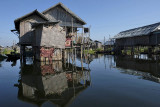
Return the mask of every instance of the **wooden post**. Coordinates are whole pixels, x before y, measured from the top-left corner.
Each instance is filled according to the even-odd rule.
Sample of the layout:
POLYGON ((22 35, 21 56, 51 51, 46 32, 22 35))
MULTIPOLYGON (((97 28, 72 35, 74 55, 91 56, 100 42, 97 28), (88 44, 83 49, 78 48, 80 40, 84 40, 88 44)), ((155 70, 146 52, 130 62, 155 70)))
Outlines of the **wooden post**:
POLYGON ((64 48, 63 53, 63 60, 65 68, 66 68, 66 50, 64 48))
POLYGON ((83 51, 82 53, 83 49, 82 44, 81 45, 81 58, 82 60, 83 51))
POLYGON ((134 55, 134 47, 132 45, 131 50, 131 55, 134 55))
POLYGON ((71 49, 72 51, 72 66, 73 64, 73 48, 71 49))
POLYGON ((71 50, 69 48, 69 64, 70 62, 70 52, 71 50))
POLYGON ((149 45, 148 47, 148 54, 150 57, 152 53, 152 49, 149 45))
POLYGON ((75 50, 75 67, 76 65, 76 53, 77 55, 76 51, 76 47, 75 50))
POLYGON ((23 46, 23 62, 26 63, 26 55, 25 46, 23 46))
POLYGON ((90 25, 89 30, 88 41, 87 45, 88 43, 88 51, 87 55, 89 56, 89 52, 90 40, 90 30, 91 26, 90 25))
POLYGON ((84 32, 84 28, 82 28, 82 35, 81 48, 81 65, 83 71, 83 40, 84 32))
POLYGON ((20 49, 20 60, 22 63, 23 53, 23 46, 21 44, 20 49))
POLYGON ((83 40, 84 32, 83 34, 84 28, 82 28, 82 35, 81 48, 81 58, 82 60, 83 50, 83 40))
POLYGON ((140 52, 140 47, 138 45, 138 55, 140 52))
POLYGON ((66 60, 68 63, 68 53, 67 49, 65 49, 66 53, 66 60))
POLYGON ((124 46, 124 53, 126 56, 126 46, 124 46))
POLYGON ((81 44, 81 65, 83 71, 83 48, 81 44))
POLYGON ((70 52, 69 54, 69 49, 67 50, 68 62, 68 67, 69 69, 70 59, 70 54, 69 56, 70 52))
POLYGON ((152 46, 152 52, 154 55, 155 50, 154 52, 155 49, 155 46, 152 46))

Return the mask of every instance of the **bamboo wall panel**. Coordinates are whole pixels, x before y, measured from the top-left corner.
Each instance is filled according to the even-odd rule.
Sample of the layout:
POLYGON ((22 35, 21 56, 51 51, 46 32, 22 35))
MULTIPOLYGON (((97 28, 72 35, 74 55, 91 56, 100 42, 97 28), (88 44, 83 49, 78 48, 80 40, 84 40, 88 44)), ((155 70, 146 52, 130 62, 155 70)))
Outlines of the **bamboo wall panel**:
POLYGON ((37 28, 35 32, 36 36, 35 35, 36 39, 36 43, 35 46, 39 46, 50 47, 59 48, 63 48, 63 49, 65 48, 65 44, 66 36, 64 30, 63 32, 63 28, 58 25, 53 25, 55 26, 41 26, 37 28))
POLYGON ((44 22, 44 19, 43 19, 36 15, 33 15, 25 19, 20 22, 20 44, 32 44, 34 35, 34 31, 32 30, 31 23, 36 22, 44 22))

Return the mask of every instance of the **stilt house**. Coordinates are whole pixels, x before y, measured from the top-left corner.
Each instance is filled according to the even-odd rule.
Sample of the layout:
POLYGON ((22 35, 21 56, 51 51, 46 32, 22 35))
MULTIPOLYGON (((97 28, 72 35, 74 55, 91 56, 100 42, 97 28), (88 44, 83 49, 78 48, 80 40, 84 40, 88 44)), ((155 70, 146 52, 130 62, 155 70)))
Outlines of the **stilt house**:
POLYGON ((116 41, 116 46, 124 47, 127 46, 131 47, 134 46, 155 46, 160 44, 160 23, 156 23, 154 24, 153 24, 137 28, 128 30, 121 32, 114 37, 116 41))
POLYGON ((46 10, 41 13, 36 10, 19 18, 14 21, 15 25, 15 30, 11 30, 13 31, 17 31, 19 35, 19 44, 21 48, 21 57, 25 56, 25 47, 28 46, 32 46, 33 51, 35 59, 42 61, 47 60, 61 60, 62 58, 62 52, 65 48, 69 48, 76 47, 79 42, 80 45, 87 34, 88 37, 89 33, 88 27, 86 31, 83 26, 87 23, 84 21, 61 3, 59 3, 46 10), (78 33, 78 32, 79 27, 80 28, 82 29, 82 33, 78 33))

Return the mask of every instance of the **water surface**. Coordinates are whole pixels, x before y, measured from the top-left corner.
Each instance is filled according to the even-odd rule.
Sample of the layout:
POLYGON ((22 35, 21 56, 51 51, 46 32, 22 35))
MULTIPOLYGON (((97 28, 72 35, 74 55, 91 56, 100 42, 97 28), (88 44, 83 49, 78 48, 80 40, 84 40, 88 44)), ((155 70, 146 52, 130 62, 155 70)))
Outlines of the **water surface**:
POLYGON ((59 61, 55 61, 51 64, 47 63, 33 62, 32 59, 27 59, 26 63, 20 63, 20 61, 12 62, 0 61, 0 107, 35 107, 39 106, 44 107, 55 107, 59 106, 66 107, 64 106, 73 107, 127 107, 160 107, 160 100, 160 65, 159 61, 153 58, 149 58, 145 56, 123 57, 118 57, 106 55, 91 55, 88 62, 84 57, 82 65, 80 58, 77 58, 76 63, 72 63, 72 61, 65 63, 59 61))

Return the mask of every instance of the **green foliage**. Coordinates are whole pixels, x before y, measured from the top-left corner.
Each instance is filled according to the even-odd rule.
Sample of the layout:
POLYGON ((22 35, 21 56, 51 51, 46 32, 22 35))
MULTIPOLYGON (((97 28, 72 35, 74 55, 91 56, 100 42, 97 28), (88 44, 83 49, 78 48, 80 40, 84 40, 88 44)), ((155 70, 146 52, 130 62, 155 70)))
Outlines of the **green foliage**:
MULTIPOLYGON (((134 54, 139 54, 144 52, 148 52, 148 47, 139 47, 139 50, 138 48, 134 48, 134 54)), ((127 48, 126 51, 122 50, 122 54, 124 54, 131 55, 131 51, 132 49, 131 48, 127 48)))
POLYGON ((107 51, 112 51, 113 48, 112 47, 108 47, 104 50, 107 51))
POLYGON ((101 48, 97 48, 96 51, 99 52, 104 50, 101 48))
POLYGON ((7 55, 5 54, 11 54, 9 53, 14 52, 14 50, 10 50, 4 49, 5 50, 1 53, 3 54, 7 55))
POLYGON ((87 54, 87 53, 91 54, 95 54, 97 52, 102 52, 104 50, 102 48, 98 48, 94 50, 84 50, 84 53, 87 54))
POLYGON ((87 54, 87 53, 91 54, 95 54, 96 51, 92 50, 84 50, 84 53, 87 54))
POLYGON ((127 55, 131 55, 131 50, 127 50, 127 55))
POLYGON ((4 49, 5 50, 1 53, 6 54, 7 54, 7 49, 4 49))

